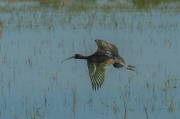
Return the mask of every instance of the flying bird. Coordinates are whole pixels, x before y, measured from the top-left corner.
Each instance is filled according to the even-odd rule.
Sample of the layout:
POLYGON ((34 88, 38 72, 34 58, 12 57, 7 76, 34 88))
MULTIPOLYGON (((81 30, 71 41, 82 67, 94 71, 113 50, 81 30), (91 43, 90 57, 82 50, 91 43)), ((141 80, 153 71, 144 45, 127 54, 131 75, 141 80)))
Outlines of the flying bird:
POLYGON ((86 59, 87 61, 88 68, 92 86, 93 90, 99 89, 103 83, 104 81, 105 75, 105 71, 106 67, 112 64, 115 68, 119 68, 123 67, 127 69, 135 71, 136 67, 134 66, 125 64, 125 62, 122 57, 118 55, 118 50, 116 46, 107 42, 102 40, 96 39, 95 41, 98 45, 98 50, 93 54, 89 56, 84 56, 80 54, 75 54, 75 55, 64 60, 61 63, 65 61, 66 60, 73 58, 78 59, 86 59))

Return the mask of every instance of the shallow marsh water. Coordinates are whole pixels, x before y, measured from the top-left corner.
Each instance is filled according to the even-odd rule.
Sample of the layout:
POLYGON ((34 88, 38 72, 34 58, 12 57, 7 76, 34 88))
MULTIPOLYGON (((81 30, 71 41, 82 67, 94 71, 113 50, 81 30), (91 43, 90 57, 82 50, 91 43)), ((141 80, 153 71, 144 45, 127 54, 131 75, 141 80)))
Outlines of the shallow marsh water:
POLYGON ((55 119, 64 118, 89 119, 94 118, 105 119, 103 118, 111 119, 118 118, 131 119, 160 118, 167 119, 171 118, 178 119, 180 110, 180 81, 179 68, 180 54, 179 50, 180 44, 180 19, 180 2, 167 0, 165 1, 158 0, 146 3, 140 0, 106 1, 97 0, 84 2, 80 0, 76 1, 19 1, 11 0, 0 2, 0 71, 0 118, 4 119, 15 118, 13 119, 51 118, 55 119), (94 39, 101 39, 116 45, 119 49, 119 53, 123 58, 127 64, 135 65, 138 69, 138 73, 125 69, 116 69, 112 66, 107 67, 106 71, 105 80, 102 87, 96 91, 92 90, 90 79, 88 75, 88 68, 85 60, 69 60, 61 64, 62 60, 75 54, 89 55, 93 53, 98 49, 94 39))

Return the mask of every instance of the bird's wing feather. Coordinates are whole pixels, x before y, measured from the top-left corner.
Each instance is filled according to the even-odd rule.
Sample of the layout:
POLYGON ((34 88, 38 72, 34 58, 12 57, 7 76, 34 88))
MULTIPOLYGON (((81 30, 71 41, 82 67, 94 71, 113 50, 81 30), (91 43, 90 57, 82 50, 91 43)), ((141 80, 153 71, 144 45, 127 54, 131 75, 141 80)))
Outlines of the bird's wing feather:
POLYGON ((118 58, 119 62, 118 63, 114 63, 113 65, 115 68, 119 68, 124 67, 125 63, 125 62, 122 57, 121 58, 118 54, 118 50, 116 46, 107 42, 102 40, 97 39, 95 40, 98 45, 98 50, 103 50, 110 51, 114 56, 118 58))
POLYGON ((98 44, 98 50, 104 50, 108 51, 113 52, 117 55, 118 55, 118 50, 116 46, 112 44, 102 40, 96 39, 96 43, 98 44))
POLYGON ((105 70, 108 65, 106 62, 101 63, 97 63, 89 60, 87 62, 89 73, 89 77, 90 75, 91 83, 94 91, 95 89, 96 91, 96 87, 98 89, 103 84, 105 75, 105 70))

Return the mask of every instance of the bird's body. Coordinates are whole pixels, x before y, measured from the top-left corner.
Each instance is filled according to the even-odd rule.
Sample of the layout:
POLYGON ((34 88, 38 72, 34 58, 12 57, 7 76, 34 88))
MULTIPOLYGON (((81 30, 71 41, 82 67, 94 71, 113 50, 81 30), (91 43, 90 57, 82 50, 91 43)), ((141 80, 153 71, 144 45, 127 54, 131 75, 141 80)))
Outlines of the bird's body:
POLYGON ((103 83, 105 74, 105 71, 106 67, 112 64, 115 68, 119 68, 123 67, 128 69, 131 70, 136 71, 132 68, 137 68, 133 66, 125 64, 123 58, 118 55, 118 51, 117 47, 112 44, 109 43, 105 41, 97 39, 98 40, 95 40, 98 45, 98 50, 93 54, 89 56, 83 56, 79 54, 76 54, 75 56, 65 59, 64 61, 68 59, 74 58, 77 59, 87 59, 87 63, 92 86, 94 90, 95 89, 96 91, 96 88, 99 89, 103 83))
POLYGON ((103 50, 99 50, 96 52, 90 57, 87 59, 90 61, 99 63, 106 62, 110 65, 111 64, 115 64, 113 63, 118 62, 114 59, 112 58, 114 57, 113 54, 111 52, 103 50))

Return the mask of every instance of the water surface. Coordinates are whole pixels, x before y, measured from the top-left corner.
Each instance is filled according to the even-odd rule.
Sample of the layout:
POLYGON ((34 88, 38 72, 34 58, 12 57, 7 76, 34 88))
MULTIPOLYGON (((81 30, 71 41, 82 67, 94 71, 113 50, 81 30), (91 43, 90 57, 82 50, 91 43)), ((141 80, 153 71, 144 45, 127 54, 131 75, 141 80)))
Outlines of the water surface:
POLYGON ((5 0, 0 2, 0 71, 0 118, 4 119, 7 118, 21 119, 34 118, 56 119, 63 118, 89 119, 96 118, 105 119, 103 118, 111 119, 118 118, 131 119, 160 118, 167 119, 172 118, 179 119, 180 97, 179 93, 180 85, 179 66, 180 56, 179 48, 180 42, 179 38, 180 18, 180 1, 159 0, 148 2, 144 2, 140 0, 125 0, 119 1, 111 0, 101 1, 103 0, 84 1, 80 0, 74 1, 59 0, 53 1, 40 1, 36 0, 32 1, 5 0), (111 43, 118 47, 120 56, 122 56, 126 63, 138 67, 138 73, 123 68, 117 69, 112 66, 107 67, 106 71, 105 80, 102 87, 98 91, 93 91, 88 73, 87 62, 84 60, 69 60, 61 64, 61 61, 75 54, 90 55, 98 49, 94 39, 101 39, 111 43))

